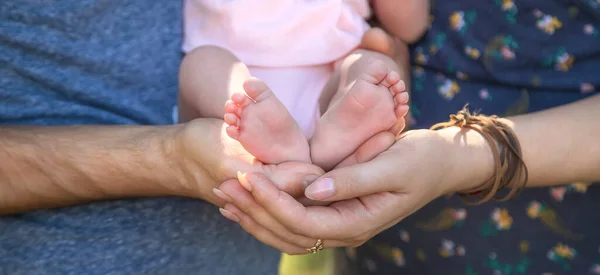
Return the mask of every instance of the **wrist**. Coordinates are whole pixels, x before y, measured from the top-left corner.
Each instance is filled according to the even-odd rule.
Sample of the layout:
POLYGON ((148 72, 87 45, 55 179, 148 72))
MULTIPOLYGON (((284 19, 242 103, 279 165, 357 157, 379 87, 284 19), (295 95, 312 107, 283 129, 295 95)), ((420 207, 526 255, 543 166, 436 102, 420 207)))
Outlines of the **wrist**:
POLYGON ((248 154, 237 142, 226 135, 223 120, 200 118, 181 125, 174 133, 173 145, 168 145, 164 148, 172 147, 171 152, 166 154, 171 166, 178 170, 180 187, 178 195, 197 198, 213 203, 217 203, 223 201, 214 195, 212 189, 219 186, 224 181, 236 178, 237 171, 246 171, 254 162, 254 157, 248 154))
POLYGON ((185 129, 184 124, 175 124, 177 125, 161 126, 159 130, 161 132, 155 136, 150 142, 154 144, 150 147, 156 148, 156 154, 154 159, 148 159, 155 172, 157 181, 156 182, 157 186, 169 195, 177 196, 198 197, 196 185, 195 177, 188 171, 191 171, 191 165, 186 161, 189 154, 182 146, 178 138, 185 129))
POLYGON ((459 192, 472 189, 481 185, 493 177, 494 173, 494 161, 492 151, 490 146, 483 136, 476 131, 464 128, 454 127, 451 127, 436 131, 447 143, 447 154, 451 159, 449 182, 447 183, 449 192, 459 192))
POLYGON ((174 138, 181 127, 179 124, 170 126, 151 126, 133 127, 116 131, 111 143, 99 144, 105 149, 92 146, 85 146, 89 156, 96 155, 98 151, 107 150, 102 156, 102 163, 106 163, 105 167, 112 167, 113 177, 102 176, 95 179, 96 185, 110 198, 144 196, 175 196, 183 194, 184 188, 180 169, 176 166, 177 154, 174 138))

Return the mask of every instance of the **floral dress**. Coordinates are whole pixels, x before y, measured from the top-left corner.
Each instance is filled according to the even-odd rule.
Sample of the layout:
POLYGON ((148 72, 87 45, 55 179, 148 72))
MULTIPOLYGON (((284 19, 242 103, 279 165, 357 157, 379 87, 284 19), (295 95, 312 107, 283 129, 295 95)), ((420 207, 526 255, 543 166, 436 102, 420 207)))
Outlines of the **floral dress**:
MULTIPOLYGON (((412 47, 412 112, 415 120, 411 121, 414 128, 427 128, 436 122, 445 121, 468 102, 471 110, 478 110, 482 113, 507 116, 537 111, 579 100, 597 93, 600 89, 600 0, 459 0, 455 1, 433 1, 430 28, 422 40, 412 47)), ((478 206, 466 206, 455 196, 441 197, 357 249, 347 249, 348 256, 354 260, 361 274, 464 274, 468 275, 511 274, 600 274, 600 184, 596 186, 585 182, 571 182, 563 186, 529 189, 510 201, 501 203, 493 202, 478 206)))

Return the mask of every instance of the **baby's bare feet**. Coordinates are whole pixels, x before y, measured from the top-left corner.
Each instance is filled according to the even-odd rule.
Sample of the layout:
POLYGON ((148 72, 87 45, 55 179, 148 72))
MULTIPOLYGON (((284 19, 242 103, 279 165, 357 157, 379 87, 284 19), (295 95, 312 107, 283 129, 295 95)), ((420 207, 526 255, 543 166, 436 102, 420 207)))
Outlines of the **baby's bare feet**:
POLYGON ((375 134, 388 130, 407 114, 408 110, 408 95, 405 91, 405 85, 397 72, 389 70, 388 66, 383 61, 375 60, 365 67, 364 72, 343 97, 330 108, 321 118, 310 144, 312 162, 328 171, 350 154, 364 142, 375 134))
POLYGON ((282 103, 277 98, 264 82, 255 78, 251 78, 244 83, 243 88, 247 94, 233 94, 231 100, 225 106, 225 122, 229 125, 226 130, 230 137, 239 141, 245 149, 263 163, 275 164, 288 161, 295 161, 310 162, 308 143, 301 129, 282 103))

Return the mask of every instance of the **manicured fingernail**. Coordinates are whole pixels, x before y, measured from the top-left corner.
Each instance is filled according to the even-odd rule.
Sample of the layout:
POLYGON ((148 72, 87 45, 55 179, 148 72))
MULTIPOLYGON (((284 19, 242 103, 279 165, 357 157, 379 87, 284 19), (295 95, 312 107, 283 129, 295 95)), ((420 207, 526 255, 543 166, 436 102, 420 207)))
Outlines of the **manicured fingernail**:
POLYGON ((312 174, 314 175, 309 175, 305 177, 304 178, 302 182, 304 189, 312 183, 319 178, 319 177, 320 176, 312 174))
POLYGON ((222 208, 219 208, 220 213, 225 217, 230 220, 235 222, 238 223, 240 222, 240 218, 236 215, 229 211, 222 208))
POLYGON ((228 202, 232 202, 232 199, 226 194, 220 190, 216 188, 213 188, 212 190, 215 195, 223 200, 227 201, 228 202))
POLYGON ((239 171, 238 170, 237 175, 238 180, 244 188, 250 192, 252 192, 252 188, 251 185, 247 179, 246 174, 239 171))
POLYGON ((305 192, 305 196, 310 199, 317 200, 323 200, 332 197, 335 193, 334 181, 329 178, 324 178, 319 180, 309 185, 305 192))

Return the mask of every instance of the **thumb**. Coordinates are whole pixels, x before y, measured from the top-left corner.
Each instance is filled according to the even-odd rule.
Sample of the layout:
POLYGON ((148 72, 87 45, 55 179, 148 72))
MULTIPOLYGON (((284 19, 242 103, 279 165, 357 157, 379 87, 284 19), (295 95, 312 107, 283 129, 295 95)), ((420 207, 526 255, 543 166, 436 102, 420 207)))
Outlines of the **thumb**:
POLYGON ((384 131, 377 134, 370 138, 361 145, 354 153, 349 156, 335 167, 338 168, 354 165, 360 163, 364 163, 370 161, 375 158, 381 153, 387 150, 394 144, 396 140, 396 136, 389 131, 384 131))
POLYGON ((305 196, 310 199, 318 201, 336 201, 354 198, 376 193, 385 192, 394 190, 394 181, 398 179, 396 174, 398 171, 390 161, 375 161, 345 167, 333 170, 319 178, 308 186, 305 191, 305 196))
POLYGON ((302 197, 305 189, 308 184, 319 178, 325 172, 319 167, 308 163, 292 162, 287 162, 276 165, 266 165, 261 168, 263 172, 278 188, 278 189, 287 193, 296 198, 302 197))

